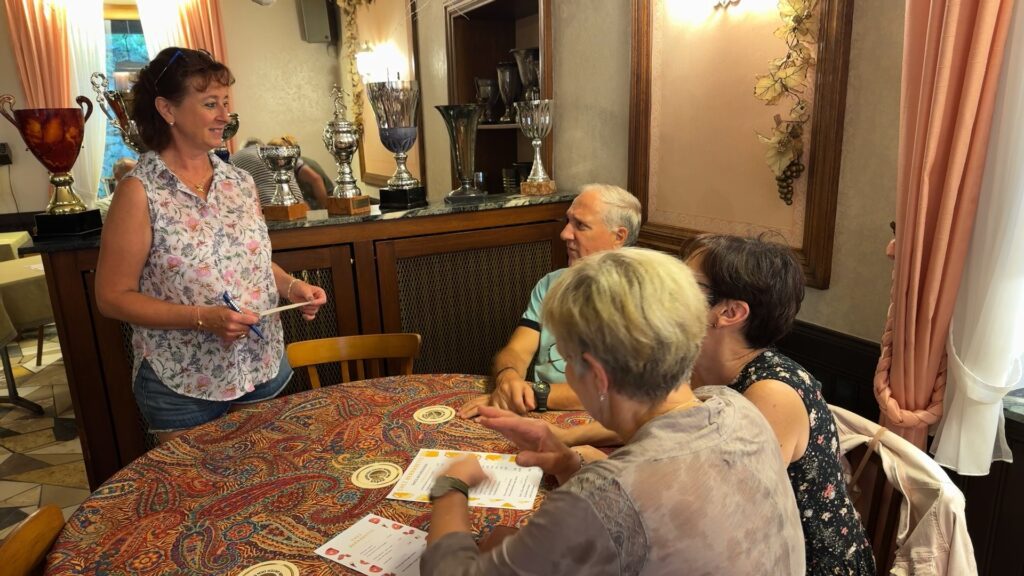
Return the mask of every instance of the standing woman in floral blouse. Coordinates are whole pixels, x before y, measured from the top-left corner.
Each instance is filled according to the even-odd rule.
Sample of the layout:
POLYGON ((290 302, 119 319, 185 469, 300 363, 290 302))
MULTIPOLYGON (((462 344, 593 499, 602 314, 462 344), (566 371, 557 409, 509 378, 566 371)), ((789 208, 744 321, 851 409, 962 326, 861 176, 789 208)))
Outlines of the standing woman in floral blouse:
POLYGON ((235 81, 228 68, 201 51, 172 47, 164 50, 142 71, 132 91, 134 98, 133 119, 149 152, 142 154, 135 169, 119 182, 103 231, 96 280, 97 303, 102 314, 133 325, 133 390, 139 407, 151 430, 163 441, 227 413, 232 404, 246 404, 274 398, 285 386, 293 374, 284 353, 282 326, 276 314, 261 320, 256 312, 277 306, 279 298, 309 302, 300 311, 310 321, 327 298, 323 290, 293 277, 271 262, 271 246, 252 177, 209 153, 219 145, 228 117, 228 88, 235 81), (225 307, 224 292, 237 302, 242 312, 225 307))
POLYGON ((821 392, 821 385, 799 364, 770 347, 791 329, 804 295, 804 280, 801 265, 789 247, 759 239, 720 235, 703 235, 684 247, 683 255, 710 303, 708 329, 693 373, 694 388, 706 385, 727 385, 742 394, 757 407, 775 432, 798 504, 806 545, 806 566, 808 575, 875 575, 873 553, 845 487, 842 471, 836 425, 821 392))

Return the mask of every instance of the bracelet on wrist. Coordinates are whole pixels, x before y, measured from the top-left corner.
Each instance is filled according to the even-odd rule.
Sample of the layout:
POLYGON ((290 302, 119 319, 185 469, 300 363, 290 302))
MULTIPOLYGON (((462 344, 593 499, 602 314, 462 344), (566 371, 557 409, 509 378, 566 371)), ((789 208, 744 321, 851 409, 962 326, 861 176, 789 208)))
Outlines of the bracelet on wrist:
POLYGON ((579 460, 579 464, 577 469, 576 472, 578 472, 583 469, 583 468, 586 463, 585 459, 583 455, 580 451, 576 450, 572 451, 577 455, 579 460))
POLYGON ((291 292, 294 285, 300 279, 292 277, 290 281, 286 290, 285 298, 291 302, 291 292))
POLYGON ((200 306, 194 306, 195 312, 194 319, 195 317, 195 328, 198 330, 203 330, 205 327, 200 315, 200 306))
POLYGON ((494 379, 497 380, 503 372, 511 370, 515 372, 517 376, 519 375, 514 366, 506 366, 497 371, 494 375, 494 379))

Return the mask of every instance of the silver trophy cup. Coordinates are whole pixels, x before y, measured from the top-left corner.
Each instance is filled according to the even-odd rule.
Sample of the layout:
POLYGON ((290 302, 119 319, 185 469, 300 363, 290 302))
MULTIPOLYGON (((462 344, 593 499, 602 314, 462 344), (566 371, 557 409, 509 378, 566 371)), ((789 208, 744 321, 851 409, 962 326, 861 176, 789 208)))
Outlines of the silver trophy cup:
POLYGON ((387 182, 387 188, 394 190, 404 190, 422 187, 421 183, 409 172, 406 165, 407 153, 416 141, 417 133, 419 87, 417 81, 390 81, 386 82, 374 82, 366 84, 366 93, 374 111, 378 126, 380 139, 384 147, 394 154, 397 166, 395 173, 387 182))
POLYGON ((520 128, 525 136, 530 139, 534 150, 534 158, 530 173, 526 181, 521 183, 520 187, 523 194, 531 195, 548 194, 554 192, 555 188, 554 183, 547 173, 543 164, 541 152, 542 141, 550 132, 552 125, 553 100, 535 100, 515 103, 520 128))
POLYGON ((464 105, 440 105, 435 108, 441 113, 449 133, 452 155, 460 186, 447 194, 446 199, 449 203, 485 197, 485 192, 476 187, 474 182, 475 150, 477 130, 483 109, 474 103, 464 105))
POLYGON ((344 103, 344 93, 336 83, 331 91, 335 108, 333 119, 327 122, 322 135, 324 144, 328 151, 335 159, 338 175, 334 181, 335 185, 329 196, 337 198, 351 198, 363 194, 358 187, 351 166, 351 160, 358 147, 360 136, 359 128, 344 118, 346 107, 344 103))
POLYGON ((276 184, 275 192, 268 206, 289 206, 301 203, 291 189, 291 178, 302 149, 298 146, 260 146, 257 153, 269 169, 273 171, 276 184))
POLYGON ((144 145, 135 122, 130 118, 133 104, 131 93, 125 94, 115 90, 108 90, 109 81, 103 73, 93 73, 89 78, 96 96, 95 98, 100 108, 114 127, 118 129, 125 144, 137 153, 147 152, 148 148, 144 145))

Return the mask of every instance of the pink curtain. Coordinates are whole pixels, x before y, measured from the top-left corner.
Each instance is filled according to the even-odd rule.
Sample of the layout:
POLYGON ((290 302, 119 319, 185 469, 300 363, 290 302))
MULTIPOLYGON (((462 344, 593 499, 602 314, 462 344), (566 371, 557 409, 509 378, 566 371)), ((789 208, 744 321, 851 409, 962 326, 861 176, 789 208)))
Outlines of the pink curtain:
POLYGON ((219 0, 186 0, 180 4, 179 9, 181 19, 182 33, 186 47, 193 49, 206 49, 218 62, 227 63, 223 29, 221 24, 219 0))
POLYGON ((75 106, 72 100, 70 75, 70 55, 66 25, 66 11, 62 4, 48 0, 5 0, 12 48, 26 100, 17 104, 17 108, 67 108, 75 106))
POLYGON ((944 348, 973 227, 1007 29, 1012 14, 1013 0, 907 0, 904 41, 898 171, 895 259, 892 299, 873 388, 882 411, 882 423, 924 449, 929 426, 941 418, 946 372, 944 348))

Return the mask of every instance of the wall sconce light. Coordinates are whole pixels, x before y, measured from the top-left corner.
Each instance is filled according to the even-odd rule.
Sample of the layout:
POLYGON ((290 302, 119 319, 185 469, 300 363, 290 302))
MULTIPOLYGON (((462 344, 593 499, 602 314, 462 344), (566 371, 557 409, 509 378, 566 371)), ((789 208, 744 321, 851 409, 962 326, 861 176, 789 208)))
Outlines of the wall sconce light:
POLYGON ((357 72, 365 81, 374 73, 377 67, 376 56, 372 48, 368 43, 364 42, 355 56, 357 72))
POLYGON ((724 9, 730 6, 738 4, 740 0, 716 0, 714 7, 716 9, 724 9))

